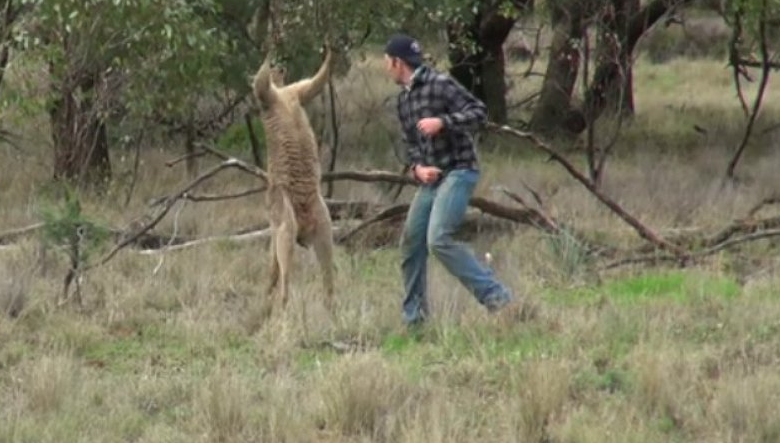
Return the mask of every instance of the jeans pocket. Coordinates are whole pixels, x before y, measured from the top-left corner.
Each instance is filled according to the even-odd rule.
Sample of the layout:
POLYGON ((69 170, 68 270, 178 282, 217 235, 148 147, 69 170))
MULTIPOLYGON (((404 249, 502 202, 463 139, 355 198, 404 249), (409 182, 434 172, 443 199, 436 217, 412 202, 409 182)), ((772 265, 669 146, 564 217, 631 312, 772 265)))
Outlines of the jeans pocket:
POLYGON ((470 169, 456 169, 451 171, 446 175, 456 182, 465 184, 474 185, 477 183, 480 177, 480 173, 478 170, 470 169))

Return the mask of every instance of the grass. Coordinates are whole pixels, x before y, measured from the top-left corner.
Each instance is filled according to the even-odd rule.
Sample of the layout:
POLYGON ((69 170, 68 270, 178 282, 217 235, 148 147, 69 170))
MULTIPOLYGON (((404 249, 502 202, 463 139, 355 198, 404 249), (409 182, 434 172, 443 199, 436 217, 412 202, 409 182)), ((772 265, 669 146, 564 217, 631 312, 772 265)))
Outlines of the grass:
MULTIPOLYGON (((596 275, 580 246, 567 237, 553 238, 528 227, 500 236, 482 235, 472 244, 480 257, 490 251, 497 274, 515 290, 542 306, 536 318, 524 323, 510 323, 489 315, 435 262, 430 271, 432 322, 417 332, 406 331, 400 323, 401 288, 398 251, 392 247, 371 251, 336 250, 338 298, 333 313, 324 309, 314 255, 299 248, 290 306, 271 315, 261 293, 267 270, 265 243, 215 244, 153 257, 125 250, 106 266, 84 276, 84 309, 55 306, 67 263, 63 254, 43 248, 34 235, 0 252, 0 442, 474 442, 677 442, 776 441, 780 433, 774 414, 780 389, 780 321, 776 243, 769 241, 719 255, 699 266, 683 269, 627 268, 596 275)), ((776 133, 761 136, 750 145, 741 172, 750 179, 733 188, 721 188, 719 178, 744 123, 721 61, 676 59, 663 65, 640 59, 636 71, 637 118, 623 128, 607 171, 605 191, 664 236, 686 229, 717 230, 775 189, 778 154, 762 147, 778 142, 776 133), (692 130, 692 124, 706 126, 706 135, 692 130)), ((629 248, 642 241, 554 164, 512 142, 497 147, 482 144, 483 178, 477 193, 501 200, 490 188, 499 184, 521 193, 525 182, 539 191, 552 214, 589 238, 629 248)), ((398 168, 389 144, 396 136, 392 112, 383 101, 396 86, 374 80, 382 66, 377 59, 367 58, 339 84, 343 115, 341 168, 398 168)), ((187 179, 183 170, 161 166, 173 155, 164 148, 145 146, 138 187, 127 208, 122 206, 127 186, 116 183, 105 196, 82 195, 84 215, 121 228, 147 210, 146 201, 177 188, 187 179)), ((45 144, 29 140, 28 155, 0 149, 2 202, 0 231, 38 222, 41 191, 49 176, 45 144)), ((175 208, 158 230, 193 235, 221 234, 256 225, 265 217, 260 196, 217 203, 188 203, 175 208)), ((230 172, 205 185, 203 193, 232 192, 255 185, 246 175, 230 172)), ((381 185, 338 185, 336 197, 388 201, 381 185)), ((770 86, 761 128, 780 116, 778 89, 770 86)), ((516 82, 513 99, 538 88, 538 78, 516 82)), ((132 165, 117 160, 118 175, 132 165)))

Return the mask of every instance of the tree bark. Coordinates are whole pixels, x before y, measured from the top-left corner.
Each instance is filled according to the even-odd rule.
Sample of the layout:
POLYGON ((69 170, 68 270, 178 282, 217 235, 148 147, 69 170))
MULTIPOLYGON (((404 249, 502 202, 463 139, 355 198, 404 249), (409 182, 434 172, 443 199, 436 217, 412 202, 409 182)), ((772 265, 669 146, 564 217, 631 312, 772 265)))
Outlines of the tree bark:
POLYGON ((534 110, 530 123, 530 128, 534 132, 546 135, 551 135, 562 129, 574 133, 580 132, 584 127, 581 116, 571 108, 571 98, 578 74, 580 62, 579 44, 584 36, 584 26, 585 10, 575 5, 568 7, 555 8, 552 13, 553 35, 550 51, 550 56, 538 104, 534 110))
POLYGON ((2 84, 7 66, 10 58, 10 46, 12 42, 11 28, 18 15, 18 9, 13 7, 13 0, 4 0, 0 2, 0 9, 2 9, 2 14, 0 17, 0 84, 2 84))
POLYGON ((626 92, 631 91, 630 74, 626 67, 630 68, 632 54, 640 38, 662 17, 674 8, 691 2, 688 0, 654 0, 636 12, 628 15, 634 6, 639 2, 635 0, 613 0, 614 5, 634 2, 628 7, 620 6, 628 10, 622 15, 626 18, 630 17, 623 28, 624 32, 619 30, 621 18, 615 17, 615 24, 618 29, 617 36, 620 40, 618 45, 620 49, 618 57, 604 59, 597 67, 592 83, 585 95, 584 113, 589 122, 595 121, 606 108, 618 109, 615 92, 624 87, 626 92), (622 85, 623 79, 628 79, 629 83, 622 85), (627 71, 627 75, 622 74, 627 71))
POLYGON ((80 186, 91 185, 103 186, 110 179, 111 173, 106 122, 100 117, 94 99, 89 96, 94 93, 98 78, 98 74, 91 75, 71 73, 56 86, 57 97, 49 109, 54 150, 54 179, 72 182, 80 186), (71 80, 75 77, 81 77, 77 80, 71 80))
MULTIPOLYGON (((505 68, 503 45, 515 22, 514 18, 502 16, 499 8, 502 2, 478 0, 471 4, 478 9, 475 15, 467 23, 457 19, 450 22, 447 27, 447 33, 449 44, 449 58, 451 65, 450 74, 476 96, 485 103, 488 109, 488 118, 492 121, 502 123, 506 122, 507 116, 505 68)), ((532 0, 520 0, 512 2, 519 11, 530 7, 532 0)))
POLYGON ((108 147, 106 124, 93 116, 92 113, 75 104, 75 99, 69 91, 54 103, 50 113, 54 146, 54 178, 73 182, 82 185, 105 183, 111 176, 111 168, 108 147))
POLYGON ((617 71, 617 78, 613 81, 606 85, 605 96, 606 101, 605 105, 607 111, 617 113, 634 114, 632 63, 632 53, 633 47, 630 48, 623 44, 627 39, 629 30, 630 18, 639 10, 640 0, 611 0, 611 7, 605 15, 599 42, 598 55, 600 64, 614 64, 617 71))

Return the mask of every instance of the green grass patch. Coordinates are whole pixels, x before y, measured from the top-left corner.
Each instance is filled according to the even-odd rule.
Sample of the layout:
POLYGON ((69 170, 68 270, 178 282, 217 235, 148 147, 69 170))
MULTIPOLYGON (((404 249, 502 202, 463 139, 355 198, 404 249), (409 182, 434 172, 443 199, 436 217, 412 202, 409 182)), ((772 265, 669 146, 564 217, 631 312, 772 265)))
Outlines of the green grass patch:
POLYGON ((604 298, 622 304, 629 304, 646 302, 654 300, 670 300, 675 302, 686 303, 712 297, 728 299, 734 298, 742 292, 738 283, 731 277, 692 272, 668 271, 659 273, 649 273, 623 278, 608 281, 598 286, 592 286, 548 293, 548 301, 564 304, 579 304, 585 302, 599 302, 604 298))
POLYGON ((136 370, 147 364, 151 364, 161 369, 179 370, 183 368, 196 373, 208 370, 218 360, 225 359, 240 367, 254 366, 255 347, 251 340, 229 333, 213 337, 186 336, 179 331, 154 325, 147 325, 132 334, 107 336, 84 349, 81 355, 88 364, 120 373, 136 370))
POLYGON ((438 329, 431 328, 417 333, 388 335, 382 343, 381 350, 386 356, 398 358, 404 362, 413 362, 417 364, 446 361, 456 361, 466 358, 475 358, 487 361, 499 361, 517 363, 533 358, 554 356, 563 349, 563 343, 559 337, 536 328, 522 329, 498 335, 489 327, 465 329, 457 326, 443 326, 438 329))

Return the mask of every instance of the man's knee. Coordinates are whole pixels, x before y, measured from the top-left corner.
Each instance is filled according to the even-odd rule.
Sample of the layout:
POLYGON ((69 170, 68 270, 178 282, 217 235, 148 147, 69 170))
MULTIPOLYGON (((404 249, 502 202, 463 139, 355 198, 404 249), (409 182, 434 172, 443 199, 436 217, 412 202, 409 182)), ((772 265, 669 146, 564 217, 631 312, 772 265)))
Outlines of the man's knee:
POLYGON ((402 251, 403 252, 410 251, 410 252, 425 246, 425 235, 413 229, 405 228, 401 233, 399 245, 402 251))
POLYGON ((428 249, 432 254, 437 255, 442 253, 446 251, 452 247, 454 241, 451 236, 445 233, 434 232, 429 234, 427 245, 428 249))

